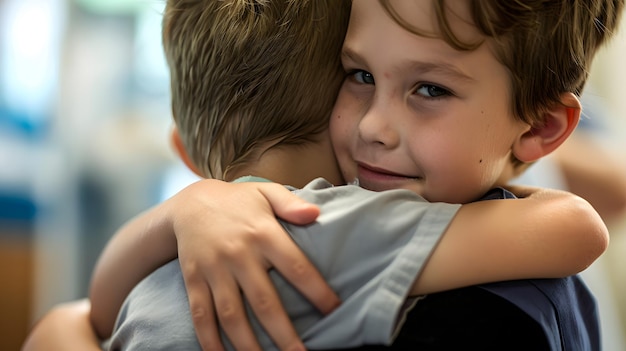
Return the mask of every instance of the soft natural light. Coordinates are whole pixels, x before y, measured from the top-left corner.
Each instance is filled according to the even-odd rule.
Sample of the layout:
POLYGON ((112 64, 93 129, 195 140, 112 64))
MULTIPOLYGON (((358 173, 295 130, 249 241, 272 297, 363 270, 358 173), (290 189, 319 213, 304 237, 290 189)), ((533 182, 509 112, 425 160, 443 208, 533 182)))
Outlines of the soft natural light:
POLYGON ((25 118, 39 119, 46 118, 46 111, 53 98, 52 94, 58 77, 59 54, 63 20, 62 0, 6 0, 0 21, 0 31, 3 57, 0 61, 0 98, 7 108, 13 111, 18 111, 25 118))

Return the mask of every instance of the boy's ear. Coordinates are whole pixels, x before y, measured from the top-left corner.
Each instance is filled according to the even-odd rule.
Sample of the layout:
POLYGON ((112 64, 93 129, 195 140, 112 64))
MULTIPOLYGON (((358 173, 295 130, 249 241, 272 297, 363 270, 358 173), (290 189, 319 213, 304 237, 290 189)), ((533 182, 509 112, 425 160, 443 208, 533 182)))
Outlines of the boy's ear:
POLYGON ((171 131, 170 136, 170 140, 177 154, 187 167, 193 172, 197 175, 203 178, 205 178, 195 165, 189 156, 185 147, 181 139, 180 135, 176 126, 174 126, 171 131))
POLYGON ((581 104, 578 98, 572 93, 565 93, 561 95, 560 102, 556 103, 544 113, 544 119, 545 123, 542 126, 534 127, 520 135, 513 147, 513 153, 517 159, 526 163, 533 162, 551 153, 563 143, 571 134, 575 129, 579 121, 581 113, 581 104))

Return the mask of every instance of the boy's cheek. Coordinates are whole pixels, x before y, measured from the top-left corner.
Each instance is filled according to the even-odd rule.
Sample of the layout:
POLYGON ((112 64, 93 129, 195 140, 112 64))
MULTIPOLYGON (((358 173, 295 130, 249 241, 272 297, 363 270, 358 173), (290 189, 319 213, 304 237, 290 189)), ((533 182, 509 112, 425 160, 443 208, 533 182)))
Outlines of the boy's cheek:
POLYGON ((329 128, 331 141, 333 148, 335 152, 335 156, 339 158, 341 154, 348 152, 352 136, 352 129, 343 114, 333 114, 331 119, 329 128))
POLYGON ((357 170, 356 164, 350 155, 343 153, 339 153, 341 154, 336 154, 337 161, 342 175, 346 183, 350 184, 354 183, 357 177, 356 168, 357 170))

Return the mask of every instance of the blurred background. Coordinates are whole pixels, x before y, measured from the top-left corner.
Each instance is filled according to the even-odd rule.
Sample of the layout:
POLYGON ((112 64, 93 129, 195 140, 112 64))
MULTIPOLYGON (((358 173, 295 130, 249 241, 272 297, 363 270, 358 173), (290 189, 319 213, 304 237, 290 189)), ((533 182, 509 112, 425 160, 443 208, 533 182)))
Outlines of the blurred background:
MULTIPOLYGON (((18 350, 32 323, 55 304, 85 296, 91 271, 100 251, 112 233, 129 218, 172 194, 195 179, 175 157, 167 141, 171 123, 167 71, 161 50, 160 25, 163 2, 155 0, 0 0, 0 335, 0 350, 18 350)), ((607 350, 625 350, 626 316, 626 189, 626 158, 626 97, 622 84, 626 79, 622 58, 626 52, 626 33, 623 29, 595 61, 585 96, 585 118, 575 139, 581 142, 569 147, 570 151, 532 168, 529 177, 519 181, 580 190, 603 215, 611 231, 611 245, 607 253, 583 274, 601 303, 607 350), (575 171, 590 166, 596 176, 613 176, 602 181, 604 188, 591 190, 592 178, 577 183, 568 173, 573 165, 575 171)))

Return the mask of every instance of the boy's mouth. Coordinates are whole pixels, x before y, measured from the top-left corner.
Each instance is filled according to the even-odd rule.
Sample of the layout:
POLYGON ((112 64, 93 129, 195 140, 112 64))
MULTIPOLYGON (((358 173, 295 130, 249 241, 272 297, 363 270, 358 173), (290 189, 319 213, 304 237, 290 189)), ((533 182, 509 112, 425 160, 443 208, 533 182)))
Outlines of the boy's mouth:
POLYGON ((368 165, 364 163, 358 162, 357 167, 358 181, 360 186, 367 189, 375 191, 380 191, 394 189, 405 188, 408 182, 414 183, 417 180, 421 180, 421 177, 408 176, 380 168, 368 165))

